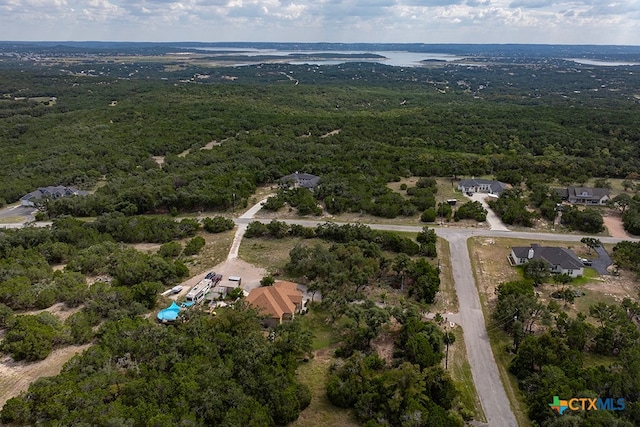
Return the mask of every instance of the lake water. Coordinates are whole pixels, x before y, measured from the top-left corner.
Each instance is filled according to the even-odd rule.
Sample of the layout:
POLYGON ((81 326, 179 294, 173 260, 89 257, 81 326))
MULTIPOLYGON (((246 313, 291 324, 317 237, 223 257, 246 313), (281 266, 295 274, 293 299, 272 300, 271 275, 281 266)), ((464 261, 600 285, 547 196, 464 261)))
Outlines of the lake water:
MULTIPOLYGON (((347 62, 356 62, 361 61, 374 62, 386 65, 402 67, 413 67, 423 65, 419 62, 424 60, 457 61, 464 59, 464 57, 449 54, 435 53, 422 53, 402 51, 324 51, 320 50, 316 51, 298 50, 292 51, 269 49, 235 48, 215 47, 217 48, 199 48, 197 49, 212 52, 224 52, 230 55, 244 55, 248 57, 267 55, 280 56, 286 59, 287 56, 295 54, 317 54, 321 53, 334 54, 373 54, 383 56, 385 58, 373 59, 363 59, 359 58, 349 59, 308 59, 300 60, 300 58, 293 57, 288 63, 295 65, 301 65, 305 64, 316 65, 338 65, 347 62)), ((235 64, 236 66, 247 65, 245 62, 241 64, 235 64)))
POLYGON ((595 60, 590 59, 578 58, 565 58, 565 60, 572 61, 581 64, 585 65, 604 66, 635 66, 640 65, 640 62, 611 61, 595 60))

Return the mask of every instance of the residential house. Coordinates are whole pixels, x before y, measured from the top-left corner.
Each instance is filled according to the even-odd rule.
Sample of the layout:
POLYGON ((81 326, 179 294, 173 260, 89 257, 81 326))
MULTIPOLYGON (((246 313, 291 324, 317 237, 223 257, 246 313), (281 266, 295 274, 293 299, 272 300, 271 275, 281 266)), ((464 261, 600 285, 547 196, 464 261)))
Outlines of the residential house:
POLYGON ((584 265, 580 258, 572 251, 568 249, 560 247, 544 247, 532 243, 530 247, 513 247, 509 256, 509 260, 512 265, 523 265, 533 259, 540 259, 546 262, 549 266, 549 272, 556 274, 566 274, 573 278, 584 275, 584 265))
POLYGON ((41 187, 34 191, 23 196, 20 200, 22 206, 29 207, 35 207, 35 203, 39 200, 46 199, 51 199, 55 200, 64 197, 68 197, 76 195, 84 195, 89 194, 85 191, 81 191, 70 187, 60 186, 50 186, 46 187, 41 187))
POLYGON ((288 321, 293 319, 296 313, 299 313, 302 308, 302 294, 295 283, 283 281, 279 281, 272 286, 261 287, 252 289, 246 299, 249 305, 257 309, 261 315, 266 316, 266 322, 269 326, 274 327, 284 321, 288 321))
POLYGON ((471 178, 473 179, 462 180, 458 185, 458 189, 465 193, 483 193, 499 195, 507 188, 506 184, 499 181, 471 178))
POLYGON ((560 188, 556 189, 557 192, 563 200, 573 204, 594 205, 605 205, 610 198, 610 190, 606 188, 573 187, 569 187, 565 188, 560 188))
POLYGON ((306 173, 301 173, 295 172, 295 173, 282 177, 280 180, 281 185, 287 187, 302 187, 311 190, 315 189, 318 185, 321 177, 306 173))

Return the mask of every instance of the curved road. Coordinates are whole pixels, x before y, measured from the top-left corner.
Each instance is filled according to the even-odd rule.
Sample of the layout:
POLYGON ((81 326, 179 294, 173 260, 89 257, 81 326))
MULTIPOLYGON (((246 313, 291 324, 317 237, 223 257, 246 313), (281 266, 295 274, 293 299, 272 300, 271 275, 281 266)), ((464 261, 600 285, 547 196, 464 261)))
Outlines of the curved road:
MULTIPOLYGON (((445 228, 433 227, 439 237, 446 239, 450 243, 451 262, 456 291, 459 303, 459 322, 464 332, 464 340, 475 386, 489 427, 516 427, 517 422, 509 404, 498 370, 490 344, 469 255, 467 240, 474 236, 519 238, 535 241, 579 241, 584 236, 531 232, 518 232, 500 229, 496 230, 483 230, 459 228, 445 228)), ((422 226, 387 225, 381 224, 365 224, 373 229, 416 233, 422 230, 422 226)), ((309 227, 314 227, 327 221, 291 220, 281 220, 290 224, 297 224, 309 227)), ((604 243, 615 243, 625 240, 638 240, 607 237, 598 237, 604 243)), ((240 225, 253 221, 268 222, 272 220, 240 218, 236 222, 240 225)))

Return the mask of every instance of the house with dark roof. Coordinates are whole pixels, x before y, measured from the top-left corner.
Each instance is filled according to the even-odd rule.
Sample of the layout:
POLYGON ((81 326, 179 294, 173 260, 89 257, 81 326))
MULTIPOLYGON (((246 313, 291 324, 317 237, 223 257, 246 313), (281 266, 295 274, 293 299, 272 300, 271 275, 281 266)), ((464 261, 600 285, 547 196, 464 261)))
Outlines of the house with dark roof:
POLYGON ((301 173, 295 172, 295 173, 282 177, 280 180, 281 185, 289 188, 294 187, 302 187, 311 190, 315 189, 318 185, 321 177, 306 173, 301 173))
POLYGON ((483 193, 499 195, 507 188, 506 184, 499 181, 471 178, 473 179, 462 180, 458 185, 458 189, 465 193, 483 193))
POLYGON ((610 198, 610 190, 606 188, 573 187, 569 187, 565 188, 560 188, 556 189, 557 192, 562 199, 572 204, 593 205, 605 205, 610 198))
POLYGON ((296 313, 299 313, 302 308, 302 292, 297 289, 297 284, 291 282, 279 281, 272 286, 268 286, 252 289, 246 299, 247 303, 258 311, 262 315, 266 317, 265 321, 269 326, 274 327, 284 321, 288 321, 293 319, 296 313))
POLYGON ((64 197, 68 197, 76 195, 85 195, 89 192, 74 189, 74 188, 62 186, 49 186, 45 187, 41 187, 34 191, 23 196, 20 200, 22 206, 31 207, 35 207, 35 203, 40 200, 47 199, 55 200, 64 197))
POLYGON ((548 264, 550 272, 554 274, 566 274, 573 278, 584 275, 584 264, 574 252, 568 249, 560 247, 544 247, 534 243, 529 247, 513 247, 509 256, 510 265, 523 265, 533 259, 540 259, 544 261, 548 264))

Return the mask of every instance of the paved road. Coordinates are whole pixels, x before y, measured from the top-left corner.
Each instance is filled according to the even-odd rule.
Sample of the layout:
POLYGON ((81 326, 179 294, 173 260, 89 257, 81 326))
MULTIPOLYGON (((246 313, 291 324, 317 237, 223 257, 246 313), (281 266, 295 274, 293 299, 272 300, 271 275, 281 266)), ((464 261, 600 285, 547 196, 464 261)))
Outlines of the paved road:
POLYGON ((461 234, 455 234, 448 237, 454 281, 459 303, 459 322, 463 329, 465 344, 475 386, 489 426, 518 426, 515 417, 508 403, 508 399, 503 386, 490 344, 480 301, 472 270, 467 243, 468 237, 461 234))
POLYGON ((238 258, 238 253, 241 241, 247 228, 249 222, 253 220, 254 215, 261 209, 263 205, 271 195, 269 195, 257 203, 240 216, 237 224, 237 228, 227 259, 230 260, 238 258))
MULTIPOLYGON (((465 344, 475 386, 489 427, 517 427, 516 419, 511 409, 499 373, 490 344, 469 255, 467 241, 471 237, 476 236, 517 238, 532 241, 579 241, 584 236, 576 235, 508 231, 508 229, 482 230, 463 228, 455 228, 435 227, 436 234, 450 242, 453 276, 459 303, 459 312, 456 317, 464 332, 465 344)), ((418 232, 422 230, 421 226, 386 225, 382 224, 366 224, 373 229, 407 232, 418 232)), ((285 220, 285 222, 298 224, 309 227, 313 227, 324 222, 302 220, 285 220)), ((615 243, 625 240, 635 240, 606 237, 599 237, 603 243, 615 243)), ((249 220, 238 219, 238 222, 260 220, 260 218, 249 220)))
POLYGON ((480 202, 487 211, 487 215, 486 220, 489 225, 491 230, 510 231, 507 227, 489 206, 487 200, 490 196, 485 193, 475 193, 471 196, 464 195, 472 200, 480 202))
POLYGON ((24 207, 20 205, 13 205, 0 209, 0 228, 22 228, 26 223, 34 220, 34 216, 37 211, 35 208, 29 207, 24 207), (22 220, 18 222, 3 223, 2 220, 7 218, 22 218, 22 220))
POLYGON ((608 267, 614 263, 607 252, 604 247, 598 246, 593 250, 598 254, 597 258, 593 259, 592 266, 599 274, 604 275, 609 275, 608 267))

